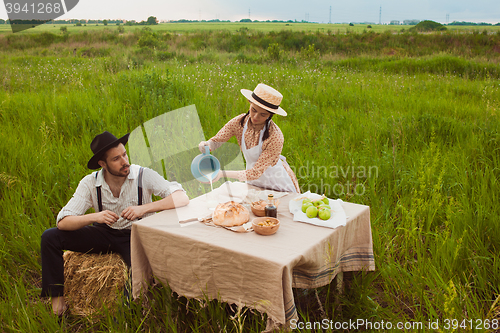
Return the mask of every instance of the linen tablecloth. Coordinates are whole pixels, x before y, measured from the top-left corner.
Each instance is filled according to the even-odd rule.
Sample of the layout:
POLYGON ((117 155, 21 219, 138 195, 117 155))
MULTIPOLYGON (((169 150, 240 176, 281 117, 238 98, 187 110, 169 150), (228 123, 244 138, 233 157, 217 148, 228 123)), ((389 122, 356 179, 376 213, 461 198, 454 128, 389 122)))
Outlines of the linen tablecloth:
MULTIPOLYGON (((346 225, 333 229, 292 221, 292 215, 288 210, 288 202, 299 194, 290 194, 282 198, 277 211, 281 226, 275 235, 263 236, 254 233, 238 233, 197 223, 182 228, 177 221, 190 217, 200 217, 210 212, 206 206, 207 196, 196 197, 186 206, 176 210, 164 211, 133 223, 131 241, 133 296, 138 297, 153 277, 168 285, 178 294, 189 298, 204 299, 214 299, 252 308, 267 315, 276 325, 284 325, 298 318, 291 288, 315 288, 329 284, 338 272, 375 270, 370 222, 369 207, 345 202, 341 205, 348 217, 346 225)), ((244 197, 241 189, 254 188, 242 183, 226 183, 214 192, 219 200, 228 200, 228 192, 235 196, 244 197)))

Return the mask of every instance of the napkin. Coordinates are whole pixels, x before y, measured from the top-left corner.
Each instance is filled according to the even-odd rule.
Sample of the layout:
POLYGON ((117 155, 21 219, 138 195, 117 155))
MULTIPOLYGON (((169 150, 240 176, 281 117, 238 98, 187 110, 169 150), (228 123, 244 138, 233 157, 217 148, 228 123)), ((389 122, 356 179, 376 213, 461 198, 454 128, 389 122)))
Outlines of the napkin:
POLYGON ((226 181, 218 188, 213 191, 219 196, 219 203, 230 201, 234 201, 240 203, 244 201, 247 196, 248 192, 248 188, 247 183, 226 181))
POLYGON ((332 200, 334 199, 328 199, 332 214, 329 220, 322 220, 318 218, 308 218, 306 214, 302 212, 302 198, 308 198, 314 200, 318 199, 322 196, 308 191, 289 202, 289 211, 294 215, 293 220, 296 221, 303 222, 319 226, 334 228, 345 225, 346 223, 346 215, 343 209, 341 203, 344 202, 340 199, 332 200))

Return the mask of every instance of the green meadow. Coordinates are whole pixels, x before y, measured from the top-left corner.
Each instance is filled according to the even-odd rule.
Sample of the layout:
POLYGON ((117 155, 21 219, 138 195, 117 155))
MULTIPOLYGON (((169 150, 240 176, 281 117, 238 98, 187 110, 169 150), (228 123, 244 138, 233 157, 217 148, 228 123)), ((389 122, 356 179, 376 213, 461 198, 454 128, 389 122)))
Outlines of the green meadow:
MULTIPOLYGON (((147 26, 156 31, 167 31, 179 33, 184 33, 204 31, 226 31, 235 32, 242 29, 247 29, 269 33, 283 30, 295 32, 322 32, 326 33, 330 32, 338 33, 372 31, 380 33, 385 31, 398 32, 403 32, 408 30, 413 26, 407 25, 352 24, 352 26, 348 23, 337 23, 333 24, 323 23, 299 22, 192 22, 184 23, 161 23, 157 25, 147 26)), ((20 32, 22 34, 27 34, 44 32, 59 33, 61 27, 66 27, 69 32, 77 33, 86 31, 89 32, 116 28, 116 24, 88 24, 77 26, 74 24, 45 24, 20 32)), ((480 31, 497 32, 500 28, 498 25, 476 26, 472 26, 446 25, 448 31, 463 31, 467 32, 480 31)), ((9 24, 0 24, 0 33, 13 32, 9 24)), ((127 31, 133 31, 136 29, 140 29, 145 26, 129 26, 121 24, 127 31)))
MULTIPOLYGON (((61 323, 52 315, 49 301, 38 298, 41 286, 40 237, 44 230, 54 226, 57 213, 71 197, 81 178, 90 172, 85 168, 91 153, 89 146, 93 136, 105 130, 121 136, 164 113, 195 104, 206 139, 214 135, 229 119, 248 110, 248 103, 239 92, 241 88, 252 89, 261 81, 275 87, 285 96, 282 105, 289 115, 273 118, 285 135, 283 154, 296 173, 302 189, 369 206, 377 271, 347 274, 347 290, 340 295, 333 284, 318 289, 319 299, 325 312, 323 316, 313 295, 297 290, 296 301, 301 322, 369 320, 373 322, 409 323, 405 331, 495 331, 500 325, 500 222, 499 189, 500 171, 500 27, 421 34, 406 31, 354 29, 339 26, 315 25, 303 29, 262 24, 213 29, 162 24, 151 29, 139 27, 77 27, 43 26, 14 35, 6 29, 0 36, 0 202, 2 221, 0 228, 0 332, 221 332, 262 332, 267 318, 246 308, 244 314, 214 299, 201 302, 174 297, 167 286, 151 288, 147 297, 125 306, 121 301, 88 317, 70 316, 61 323)), ((202 193, 206 188, 188 188, 191 198, 202 193)), ((321 328, 302 331, 321 332, 321 328)))

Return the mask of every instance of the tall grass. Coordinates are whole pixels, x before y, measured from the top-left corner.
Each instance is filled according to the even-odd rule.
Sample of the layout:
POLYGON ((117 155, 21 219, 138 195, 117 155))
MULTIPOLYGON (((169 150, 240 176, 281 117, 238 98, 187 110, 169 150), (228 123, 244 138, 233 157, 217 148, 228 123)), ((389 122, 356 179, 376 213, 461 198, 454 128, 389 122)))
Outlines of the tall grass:
POLYGON ((284 30, 268 31, 252 30, 242 28, 235 32, 224 30, 206 30, 187 32, 182 34, 146 27, 130 29, 123 33, 112 27, 93 32, 59 33, 44 32, 39 34, 0 34, 0 45, 10 50, 28 50, 42 46, 47 54, 59 55, 62 51, 69 55, 77 48, 79 56, 109 56, 111 52, 121 52, 137 43, 143 53, 149 51, 158 57, 158 51, 163 52, 169 51, 182 54, 215 52, 216 53, 241 53, 245 55, 266 52, 270 46, 275 45, 287 55, 298 53, 312 47, 319 55, 350 57, 362 55, 372 56, 419 57, 442 53, 456 55, 467 58, 483 57, 497 63, 500 50, 500 31, 489 33, 465 33, 458 31, 430 34, 420 34, 416 32, 396 32, 389 30, 383 32, 365 31, 359 33, 338 31, 326 33, 318 31, 313 32, 284 30))
MULTIPOLYGON (((266 39, 281 38, 280 33, 241 38, 242 33, 226 34, 218 43, 237 43, 240 39, 263 45, 248 47, 246 53, 219 52, 218 45, 198 53, 189 47, 222 35, 198 32, 180 40, 159 32, 155 38, 161 41, 176 40, 163 51, 137 45, 140 38, 153 35, 148 31, 125 36, 130 46, 105 38, 102 31, 83 36, 72 36, 58 44, 30 46, 23 51, 14 46, 33 42, 21 36, 1 52, 0 78, 0 203, 3 221, 0 225, 0 323, 2 331, 166 331, 171 332, 262 331, 266 318, 249 311, 243 313, 220 302, 208 300, 203 304, 172 296, 168 286, 152 288, 148 297, 128 308, 117 303, 118 313, 104 310, 90 318, 70 317, 61 324, 51 314, 49 304, 38 299, 41 275, 39 251, 41 232, 54 225, 56 214, 72 195, 80 179, 88 173, 89 143, 94 135, 106 129, 119 136, 166 112, 195 103, 206 138, 213 137, 226 121, 248 109, 248 104, 238 91, 242 88, 252 89, 260 82, 268 83, 284 93, 283 106, 290 116, 275 119, 286 137, 283 153, 296 172, 303 192, 308 190, 370 206, 377 271, 353 276, 346 294, 338 295, 330 285, 318 290, 327 317, 332 320, 367 319, 374 321, 428 321, 450 319, 485 319, 496 314, 491 308, 500 291, 498 199, 499 191, 499 64, 487 56, 496 46, 487 43, 480 58, 466 56, 458 49, 445 55, 430 49, 423 50, 424 57, 388 56, 326 57, 324 53, 314 59, 300 56, 298 46, 282 46, 288 53, 274 60, 267 55, 266 39), (108 49, 104 54, 74 55, 71 48, 78 42, 88 48, 108 49), (159 62, 158 52, 173 52, 159 62), (338 307, 333 298, 339 296, 342 307, 338 307)), ((315 300, 299 292, 296 298, 302 320, 321 320, 315 300)), ((402 36, 379 35, 381 48, 401 43, 402 36)), ((342 36, 342 44, 372 37, 368 34, 342 36)), ((442 37, 416 35, 424 47, 442 37)), ((292 35, 298 41, 304 35, 292 35)))

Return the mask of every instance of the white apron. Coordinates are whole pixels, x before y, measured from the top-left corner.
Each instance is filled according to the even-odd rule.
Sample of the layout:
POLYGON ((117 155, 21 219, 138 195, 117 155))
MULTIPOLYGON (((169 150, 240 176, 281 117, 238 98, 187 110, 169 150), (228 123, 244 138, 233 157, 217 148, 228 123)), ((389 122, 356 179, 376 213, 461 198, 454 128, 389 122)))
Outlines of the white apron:
MULTIPOLYGON (((283 192, 297 192, 293 182, 283 165, 286 164, 286 158, 280 154, 277 164, 273 166, 269 166, 258 179, 247 181, 248 184, 267 189, 283 192)), ((244 136, 247 129, 248 120, 245 124, 241 140, 241 148, 246 161, 246 170, 253 168, 262 152, 262 140, 265 129, 265 127, 261 130, 258 145, 247 150, 244 136)))

